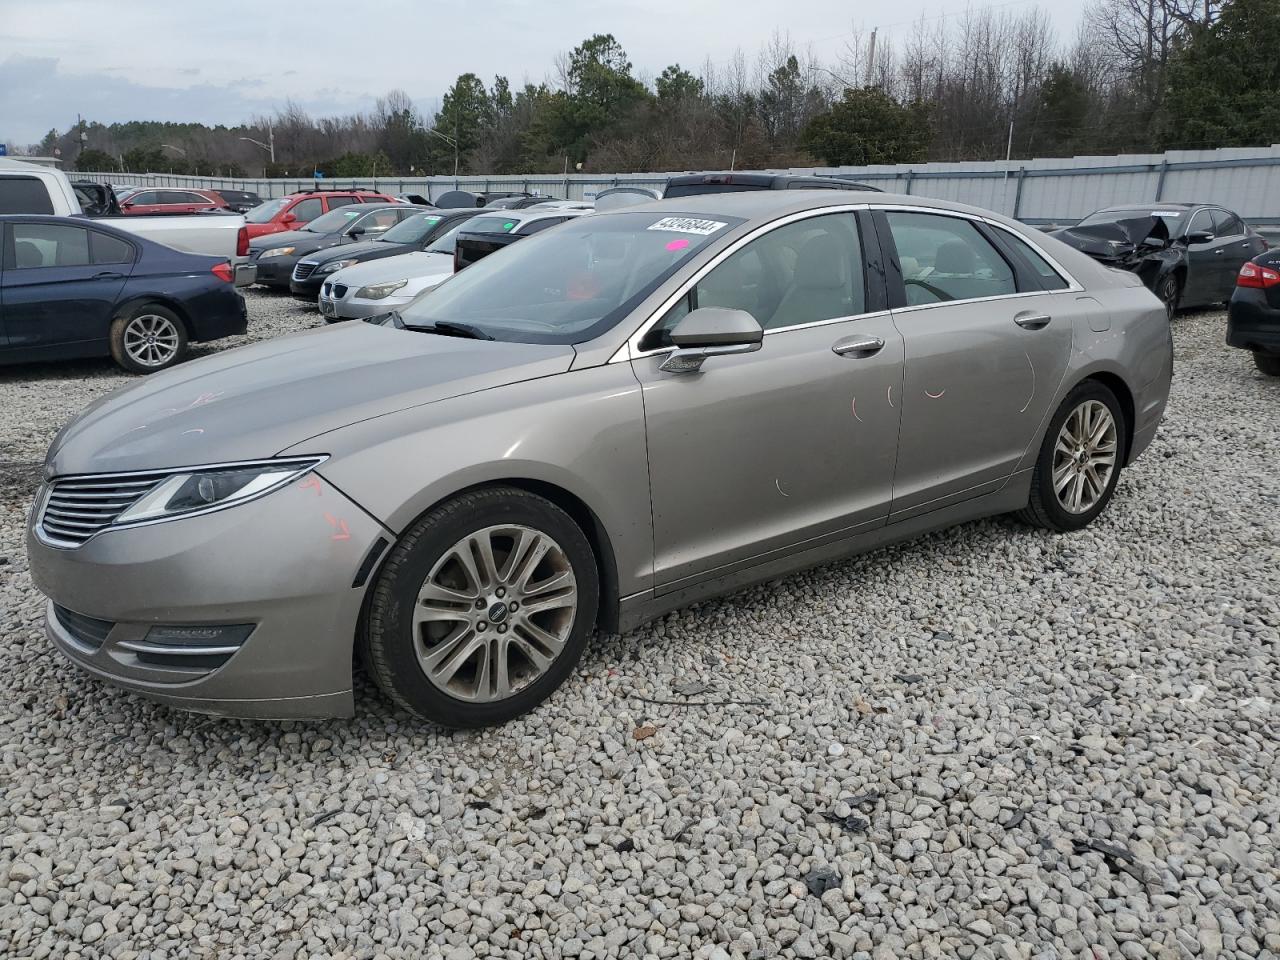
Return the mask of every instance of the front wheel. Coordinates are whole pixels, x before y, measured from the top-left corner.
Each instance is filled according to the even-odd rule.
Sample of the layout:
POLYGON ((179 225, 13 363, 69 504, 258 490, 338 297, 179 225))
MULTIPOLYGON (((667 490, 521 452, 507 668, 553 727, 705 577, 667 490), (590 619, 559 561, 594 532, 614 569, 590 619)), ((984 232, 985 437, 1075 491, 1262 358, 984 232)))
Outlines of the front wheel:
POLYGON ((1115 396, 1107 386, 1089 379, 1076 386, 1063 402, 1051 421, 1033 471, 1029 503, 1018 515, 1028 523, 1061 532, 1078 530, 1092 522, 1103 510, 1113 495, 1119 476, 1125 443, 1125 421, 1115 396))
POLYGON ((1268 376, 1280 376, 1280 355, 1255 350, 1252 354, 1255 365, 1259 371, 1268 376))
POLYGON ((452 727, 476 727, 505 722, 541 704, 566 678, 580 658, 595 624, 600 591, 596 561, 589 541, 571 517, 546 499, 516 488, 498 487, 463 494, 430 511, 410 528, 389 555, 372 594, 363 637, 364 662, 382 691, 397 705, 419 717, 452 727))
POLYGON ((1167 317, 1172 322, 1178 307, 1181 293, 1181 285, 1176 274, 1168 274, 1158 282, 1155 293, 1165 305, 1167 317))
POLYGON ((149 303, 131 308, 129 312, 116 317, 110 329, 110 348, 113 359, 123 368, 134 373, 148 374, 168 368, 183 359, 186 352, 188 337, 182 320, 171 310, 158 304, 149 303))

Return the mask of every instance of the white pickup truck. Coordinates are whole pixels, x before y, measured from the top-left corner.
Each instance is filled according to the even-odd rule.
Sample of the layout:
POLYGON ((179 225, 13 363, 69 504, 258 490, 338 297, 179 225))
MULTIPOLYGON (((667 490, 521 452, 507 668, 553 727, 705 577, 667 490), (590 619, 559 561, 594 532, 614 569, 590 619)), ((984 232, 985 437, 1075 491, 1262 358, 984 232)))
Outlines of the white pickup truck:
MULTIPOLYGON (((95 218, 109 221, 111 225, 172 248, 188 252, 226 258, 234 265, 236 286, 244 286, 253 282, 255 267, 248 262, 249 245, 244 216, 236 214, 205 213, 181 215, 126 215, 95 218)), ((0 159, 0 214, 28 214, 85 216, 70 179, 60 170, 10 159, 0 159)))

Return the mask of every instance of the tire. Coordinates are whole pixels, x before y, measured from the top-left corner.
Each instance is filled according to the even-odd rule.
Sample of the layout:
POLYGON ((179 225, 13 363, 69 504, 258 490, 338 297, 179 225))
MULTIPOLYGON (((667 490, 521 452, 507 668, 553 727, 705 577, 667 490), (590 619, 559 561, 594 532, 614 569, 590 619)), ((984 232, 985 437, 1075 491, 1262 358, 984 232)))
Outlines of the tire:
POLYGON ((506 722, 536 707, 561 685, 578 662, 596 623, 600 589, 596 559, 587 537, 568 514, 540 496, 509 486, 467 492, 431 510, 410 528, 391 551, 375 583, 360 640, 367 670, 390 701, 417 717, 450 727, 479 727, 506 722), (487 566, 473 546, 487 541, 493 563, 487 566), (461 559, 463 548, 473 558, 470 573, 461 559), (497 669, 500 651, 506 651, 506 671, 497 669), (567 607, 570 589, 575 605, 567 607))
POLYGON ((113 320, 110 330, 110 350, 115 363, 131 373, 148 374, 171 367, 185 358, 188 344, 188 335, 183 322, 177 314, 168 308, 155 303, 145 303, 133 307, 113 320))
POLYGON ((1167 317, 1172 322, 1176 313, 1181 294, 1182 285, 1176 273, 1168 273, 1158 283, 1155 290, 1156 294, 1165 305, 1167 317))
POLYGON ((1252 354, 1255 365, 1260 372, 1266 375, 1280 377, 1280 354, 1273 354, 1255 350, 1252 354))
POLYGON ((1110 389, 1097 381, 1086 380, 1075 387, 1064 400, 1051 420, 1033 471, 1028 506, 1018 512, 1019 518, 1030 524, 1060 532, 1079 530, 1093 521, 1111 501, 1121 471, 1128 427, 1118 401, 1110 389), (1088 411, 1090 425, 1102 424, 1101 409, 1109 415, 1110 428, 1104 429, 1101 440, 1071 457, 1059 447, 1059 442, 1073 451, 1078 448, 1071 436, 1083 422, 1074 418, 1079 411, 1088 411), (1110 468, 1104 477, 1101 471, 1110 450, 1110 468), (1059 482, 1066 477, 1061 496, 1056 489, 1055 477, 1059 482), (1079 503, 1071 503, 1078 490, 1079 503))

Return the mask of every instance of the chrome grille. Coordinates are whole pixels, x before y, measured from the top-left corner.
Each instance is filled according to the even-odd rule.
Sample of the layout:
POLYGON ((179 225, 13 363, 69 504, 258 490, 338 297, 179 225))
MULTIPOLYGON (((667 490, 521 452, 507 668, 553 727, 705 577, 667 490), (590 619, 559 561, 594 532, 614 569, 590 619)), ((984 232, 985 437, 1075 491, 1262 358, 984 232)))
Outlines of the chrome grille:
POLYGON ((70 477, 52 482, 38 524, 50 542, 68 545, 79 545, 110 524, 126 509, 137 501, 170 474, 162 472, 152 473, 70 477))
POLYGON ((318 262, 302 260, 295 265, 292 276, 293 280, 305 280, 313 273, 318 265, 318 262))

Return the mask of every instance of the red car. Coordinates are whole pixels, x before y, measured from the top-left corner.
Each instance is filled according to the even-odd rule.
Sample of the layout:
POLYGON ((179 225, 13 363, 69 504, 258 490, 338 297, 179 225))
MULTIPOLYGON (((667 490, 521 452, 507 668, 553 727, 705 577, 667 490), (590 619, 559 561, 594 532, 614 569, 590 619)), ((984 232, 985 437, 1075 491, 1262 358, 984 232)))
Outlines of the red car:
POLYGON ((230 209, 227 201, 214 191, 204 190, 169 188, 146 188, 129 195, 120 205, 122 214, 130 215, 181 214, 230 209))
POLYGON ((377 203, 394 202, 395 197, 371 191, 316 190, 300 192, 266 201, 246 213, 245 217, 249 238, 301 228, 307 223, 324 213, 344 205, 356 203, 377 203))

